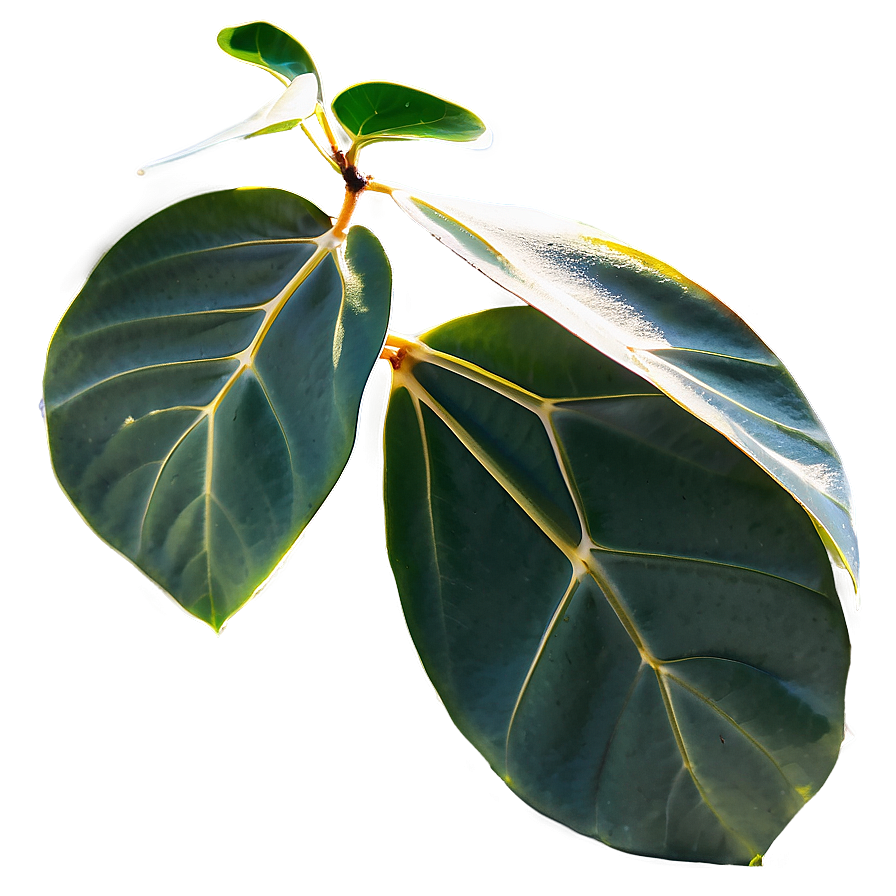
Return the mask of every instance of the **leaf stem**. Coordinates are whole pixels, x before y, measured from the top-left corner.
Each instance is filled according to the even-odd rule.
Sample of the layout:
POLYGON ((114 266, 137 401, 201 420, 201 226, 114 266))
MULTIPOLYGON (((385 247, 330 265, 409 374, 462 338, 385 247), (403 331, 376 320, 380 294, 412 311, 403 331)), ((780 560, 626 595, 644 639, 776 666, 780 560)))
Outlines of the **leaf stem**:
POLYGON ((395 188, 394 188, 371 179, 368 181, 366 189, 373 192, 383 193, 389 195, 393 193, 395 188))
POLYGON ((300 126, 303 132, 315 148, 333 168, 335 170, 341 173, 338 165, 333 156, 320 146, 318 142, 310 131, 306 126, 304 122, 300 122, 300 126))
POLYGON ((339 150, 338 142, 328 120, 325 109, 319 101, 315 108, 315 117, 326 135, 333 157, 339 150))
POLYGON ((330 235, 336 240, 340 242, 344 240, 361 191, 354 191, 347 184, 346 188, 344 201, 338 217, 331 228, 330 235))

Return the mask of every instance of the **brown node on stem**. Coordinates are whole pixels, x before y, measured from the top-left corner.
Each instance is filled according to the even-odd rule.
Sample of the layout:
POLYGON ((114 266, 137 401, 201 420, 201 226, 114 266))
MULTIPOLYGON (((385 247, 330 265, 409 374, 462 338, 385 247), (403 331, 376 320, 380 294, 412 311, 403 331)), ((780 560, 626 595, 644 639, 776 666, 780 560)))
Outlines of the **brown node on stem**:
POLYGON ((383 350, 380 357, 388 360, 395 370, 400 369, 402 363, 408 352, 407 348, 403 346, 395 348, 386 345, 383 350))
POLYGON ((372 177, 363 175, 356 166, 347 162, 344 153, 337 149, 334 153, 334 158, 339 168, 345 182, 348 190, 353 193, 357 193, 365 189, 372 177))

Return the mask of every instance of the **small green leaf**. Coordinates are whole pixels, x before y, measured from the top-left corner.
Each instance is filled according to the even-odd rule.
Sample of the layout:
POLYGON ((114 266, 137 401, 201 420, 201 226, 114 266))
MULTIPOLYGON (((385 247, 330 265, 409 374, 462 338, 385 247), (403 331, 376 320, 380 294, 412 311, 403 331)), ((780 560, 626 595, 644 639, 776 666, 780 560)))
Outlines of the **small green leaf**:
POLYGON ((690 861, 755 865, 781 830, 829 776, 842 741, 844 691, 849 659, 848 636, 825 549, 804 509, 736 446, 632 372, 610 360, 537 311, 522 307, 492 310, 450 322, 404 347, 396 368, 385 433, 385 491, 388 549, 406 618, 421 659, 454 722, 514 792, 540 812, 623 851, 690 861))
POLYGON ((842 464, 827 432, 782 362, 738 316, 713 295, 665 263, 620 243, 596 228, 529 209, 487 204, 394 190, 393 199, 413 219, 490 279, 545 313, 609 357, 634 371, 735 443, 789 491, 811 514, 836 563, 848 569, 857 585, 859 561, 857 540, 852 520, 850 492, 842 464))
POLYGON ((391 284, 390 267, 378 241, 365 228, 353 227, 342 245, 332 245, 329 217, 305 199, 277 189, 242 189, 201 195, 169 207, 132 229, 103 257, 59 325, 49 349, 44 388, 50 450, 57 478, 79 511, 101 537, 136 564, 191 613, 217 629, 254 594, 316 512, 341 473, 351 450, 362 389, 382 343, 389 312, 391 284))
POLYGON ((380 82, 369 82, 356 85, 345 90, 336 97, 332 105, 335 116, 357 146, 384 140, 431 138, 460 142, 474 140, 485 132, 485 126, 472 112, 435 96, 402 85, 380 82))
POLYGON ((146 164, 137 172, 143 174, 148 169, 172 162, 231 140, 258 136, 290 130, 315 113, 317 81, 312 74, 299 75, 277 99, 268 103, 245 120, 189 147, 146 164))
POLYGON ((259 21, 224 29, 217 36, 218 45, 231 56, 263 68, 287 85, 298 76, 308 73, 314 74, 319 86, 319 76, 312 59, 304 47, 289 34, 266 22, 259 21))

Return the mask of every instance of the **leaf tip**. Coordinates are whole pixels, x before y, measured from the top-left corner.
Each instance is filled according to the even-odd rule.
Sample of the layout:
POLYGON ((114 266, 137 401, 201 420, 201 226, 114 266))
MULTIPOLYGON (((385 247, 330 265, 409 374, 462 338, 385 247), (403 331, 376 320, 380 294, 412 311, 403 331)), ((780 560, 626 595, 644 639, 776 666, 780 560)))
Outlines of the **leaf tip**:
POLYGON ((762 855, 757 853, 751 860, 749 863, 749 867, 762 866, 762 855))

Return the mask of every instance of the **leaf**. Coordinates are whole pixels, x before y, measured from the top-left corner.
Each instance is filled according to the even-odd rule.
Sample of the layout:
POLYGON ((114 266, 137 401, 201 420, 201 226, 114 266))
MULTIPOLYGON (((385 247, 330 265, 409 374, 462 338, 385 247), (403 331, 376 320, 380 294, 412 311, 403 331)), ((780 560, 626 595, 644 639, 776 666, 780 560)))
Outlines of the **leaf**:
POLYGON ((369 82, 356 85, 345 90, 336 97, 332 105, 335 116, 357 146, 384 140, 431 138, 460 142, 474 140, 485 132, 485 125, 472 112, 433 95, 400 85, 381 82, 369 82))
POLYGON ((286 32, 266 22, 258 21, 224 29, 218 34, 217 41, 222 50, 234 57, 260 67, 267 71, 283 83, 288 84, 303 74, 313 74, 318 85, 318 99, 320 99, 319 75, 311 57, 302 45, 286 32))
POLYGON ((783 364, 742 320, 707 291, 666 264, 618 242, 595 228, 527 209, 470 202, 395 190, 391 196, 417 223, 492 280, 545 313, 609 357, 643 377, 746 452, 800 502, 812 516, 835 562, 848 568, 855 584, 858 580, 858 547, 852 521, 849 487, 840 460, 826 431, 783 364))
POLYGON ((77 509, 102 538, 136 564, 190 612, 217 630, 258 589, 320 506, 341 473, 351 450, 361 393, 383 340, 389 312, 391 268, 377 240, 365 228, 354 227, 340 246, 329 235, 330 219, 307 200, 277 189, 242 189, 204 194, 169 207, 132 229, 103 257, 59 325, 49 349, 44 390, 50 449, 57 477, 77 509))
POLYGON ((682 860, 754 865, 794 814, 826 779, 836 759, 843 732, 843 702, 850 647, 828 559, 810 518, 794 500, 736 447, 636 375, 602 355, 532 308, 495 309, 448 323, 399 350, 385 433, 385 492, 389 554, 409 628, 421 658, 453 721, 515 793, 540 812, 623 851, 682 860))
POLYGON ((137 172, 142 175, 147 169, 180 159, 203 150, 234 139, 252 137, 292 129, 315 113, 317 82, 315 76, 308 74, 298 76, 280 97, 262 107, 245 120, 206 139, 177 152, 146 164, 137 172))

